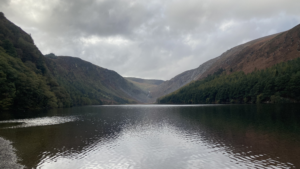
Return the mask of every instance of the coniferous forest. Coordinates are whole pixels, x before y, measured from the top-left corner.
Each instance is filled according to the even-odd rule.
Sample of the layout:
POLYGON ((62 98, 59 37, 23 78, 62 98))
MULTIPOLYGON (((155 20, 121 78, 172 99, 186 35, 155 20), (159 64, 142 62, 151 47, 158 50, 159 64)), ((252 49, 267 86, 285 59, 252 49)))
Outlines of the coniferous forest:
POLYGON ((228 74, 222 69, 220 69, 216 72, 199 81, 195 81, 176 91, 166 96, 157 99, 157 103, 166 104, 195 104, 228 103, 291 103, 300 101, 300 58, 278 64, 263 70, 257 70, 251 73, 247 74, 241 71, 228 74))

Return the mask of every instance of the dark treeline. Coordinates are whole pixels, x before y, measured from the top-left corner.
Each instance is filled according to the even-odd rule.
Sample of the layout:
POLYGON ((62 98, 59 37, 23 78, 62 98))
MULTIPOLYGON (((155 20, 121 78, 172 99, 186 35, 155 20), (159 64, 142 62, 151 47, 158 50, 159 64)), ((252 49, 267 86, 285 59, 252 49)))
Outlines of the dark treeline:
POLYGON ((251 73, 247 74, 243 72, 237 72, 227 75, 223 69, 220 69, 212 75, 209 75, 203 79, 192 83, 172 93, 161 98, 157 99, 157 103, 166 104, 166 103, 173 104, 190 104, 233 103, 266 103, 270 102, 272 103, 295 102, 300 101, 300 58, 278 64, 264 70, 257 70, 251 73))

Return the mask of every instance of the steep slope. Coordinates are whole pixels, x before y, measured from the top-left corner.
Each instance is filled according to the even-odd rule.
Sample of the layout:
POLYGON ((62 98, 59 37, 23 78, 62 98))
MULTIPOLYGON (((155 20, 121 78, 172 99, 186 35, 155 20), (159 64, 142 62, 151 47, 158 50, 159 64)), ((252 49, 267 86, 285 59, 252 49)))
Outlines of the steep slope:
POLYGON ((169 80, 164 82, 156 87, 151 89, 150 92, 150 93, 152 97, 149 101, 150 102, 155 102, 157 98, 173 92, 185 85, 193 81, 198 79, 205 71, 211 67, 211 66, 215 61, 215 59, 212 59, 199 66, 198 68, 186 71, 180 74, 169 80))
POLYGON ((78 58, 66 56, 56 56, 53 54, 49 54, 51 55, 46 55, 46 64, 50 71, 52 76, 56 79, 59 85, 64 87, 70 94, 71 97, 74 102, 77 102, 78 98, 81 95, 88 98, 94 98, 94 100, 100 100, 105 104, 130 103, 143 102, 147 102, 147 92, 143 91, 136 86, 129 82, 117 73, 113 71, 97 66, 85 61, 78 58))
POLYGON ((257 69, 258 70, 264 69, 272 66, 278 63, 283 62, 294 59, 300 56, 300 49, 299 45, 300 39, 300 25, 299 25, 287 31, 273 35, 258 39, 233 48, 226 52, 222 54, 212 66, 204 73, 199 77, 200 79, 207 76, 209 74, 211 74, 221 68, 226 70, 227 73, 238 71, 242 71, 246 73, 249 73, 257 69))
POLYGON ((198 68, 186 71, 176 76, 170 80, 166 81, 162 84, 155 88, 151 90, 151 95, 152 93, 153 98, 150 102, 155 102, 155 99, 173 92, 191 82, 199 79, 204 77, 208 75, 208 70, 210 74, 211 74, 218 70, 221 66, 217 66, 224 62, 226 63, 226 59, 236 55, 238 53, 251 44, 254 44, 261 41, 265 41, 270 38, 268 37, 264 37, 235 47, 227 51, 220 56, 210 60, 204 63, 198 67, 198 68), (212 68, 216 68, 214 69, 212 71, 212 68))
POLYGON ((51 108, 61 106, 67 107, 71 105, 69 96, 62 87, 50 85, 56 81, 48 74, 48 69, 44 61, 44 57, 35 45, 31 37, 21 29, 5 18, 3 13, 0 12, 0 80, 1 91, 0 94, 0 109, 19 108, 51 108), (63 97, 56 97, 59 92, 63 97))
POLYGON ((20 28, 5 18, 3 13, 0 12, 0 103, 0 109, 8 109, 13 108, 24 109, 66 107, 78 105, 97 104, 111 104, 130 103, 147 102, 147 93, 130 83, 114 71, 108 70, 94 65, 77 58, 67 57, 57 57, 53 55, 44 56, 34 44, 34 42, 30 35, 29 35, 20 28))
POLYGON ((279 63, 290 60, 294 59, 300 56, 300 49, 299 45, 300 41, 300 24, 290 30, 280 33, 260 38, 232 48, 219 56, 209 61, 202 64, 196 69, 190 70, 182 73, 176 76, 170 80, 163 83, 156 88, 151 91, 153 96, 153 100, 161 96, 166 95, 173 92, 194 80, 202 79, 209 75, 214 73, 223 68, 228 74, 238 71, 242 71, 246 73, 249 73, 255 70, 259 70, 267 68, 279 63))
POLYGON ((125 77, 125 79, 134 84, 143 90, 147 92, 148 92, 152 89, 156 87, 164 82, 163 80, 148 79, 144 79, 132 77, 125 77))
POLYGON ((226 103, 230 102, 237 103, 258 103, 264 101, 268 101, 275 102, 279 100, 283 100, 289 102, 299 101, 300 99, 295 93, 300 93, 299 84, 299 65, 300 49, 299 45, 300 41, 300 25, 299 25, 287 31, 258 39, 235 47, 227 51, 215 59, 214 63, 203 73, 199 76, 197 81, 159 99, 160 103, 226 103))
POLYGON ((228 74, 222 69, 202 79, 189 84, 170 94, 158 99, 157 103, 188 104, 201 104, 208 103, 206 104, 219 103, 296 103, 300 102, 300 58, 298 58, 293 60, 277 64, 263 70, 257 70, 247 74, 241 71, 228 74))

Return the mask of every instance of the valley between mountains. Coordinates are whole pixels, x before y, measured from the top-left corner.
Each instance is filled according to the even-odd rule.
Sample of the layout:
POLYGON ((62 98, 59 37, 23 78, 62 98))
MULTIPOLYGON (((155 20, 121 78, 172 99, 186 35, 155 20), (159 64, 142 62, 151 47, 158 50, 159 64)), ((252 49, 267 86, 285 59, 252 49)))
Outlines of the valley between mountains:
MULTIPOLYGON (((76 57, 68 56, 56 56, 53 52, 44 56, 35 45, 32 37, 13 23, 6 19, 3 13, 0 13, 0 94, 0 109, 27 109, 46 108, 69 107, 83 105, 112 104, 141 104, 158 102, 163 103, 198 103, 196 102, 173 102, 169 100, 164 102, 159 101, 163 99, 165 95, 174 96, 179 92, 181 88, 193 84, 195 89, 202 84, 196 82, 204 81, 207 82, 207 78, 223 76, 228 76, 242 71, 246 75, 258 71, 270 69, 277 71, 274 67, 278 64, 294 60, 300 57, 300 25, 284 32, 260 38, 232 48, 219 56, 204 63, 199 63, 199 67, 194 69, 188 70, 166 81, 151 79, 144 79, 132 77, 123 77, 116 72, 93 64, 76 57)), ((266 102, 270 100, 271 96, 285 100, 296 102, 299 98, 280 91, 282 90, 289 92, 293 91, 298 92, 299 88, 287 89, 279 89, 277 85, 269 95, 263 95, 263 89, 254 95, 260 98, 262 102, 266 102)), ((294 69, 297 65, 291 68, 295 71, 295 77, 291 75, 291 78, 296 78, 295 83, 299 83, 296 76, 298 69, 294 69)), ((255 101, 248 101, 245 103, 256 103, 257 98, 255 101)), ((224 104, 232 100, 224 99, 224 104)), ((207 103, 219 103, 215 100, 207 103)), ((240 103, 237 98, 234 103, 240 103)), ((293 83, 289 81, 285 83, 293 83)), ((285 68, 282 68, 283 73, 285 68)))

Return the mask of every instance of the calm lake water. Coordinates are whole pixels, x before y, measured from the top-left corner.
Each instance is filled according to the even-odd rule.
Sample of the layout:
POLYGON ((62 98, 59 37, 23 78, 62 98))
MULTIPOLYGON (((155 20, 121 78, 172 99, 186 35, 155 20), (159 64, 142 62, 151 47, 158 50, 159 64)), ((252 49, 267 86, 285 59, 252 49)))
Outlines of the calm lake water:
POLYGON ((194 169, 257 168, 300 168, 300 105, 192 105, 188 106, 172 105, 132 105, 110 106, 89 106, 50 110, 42 110, 34 112, 0 113, 0 136, 6 140, 11 141, 20 164, 28 168, 71 169, 78 168, 129 169, 133 168, 138 169, 194 169))

